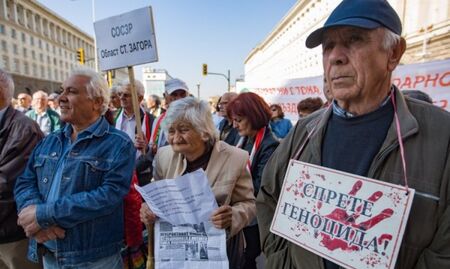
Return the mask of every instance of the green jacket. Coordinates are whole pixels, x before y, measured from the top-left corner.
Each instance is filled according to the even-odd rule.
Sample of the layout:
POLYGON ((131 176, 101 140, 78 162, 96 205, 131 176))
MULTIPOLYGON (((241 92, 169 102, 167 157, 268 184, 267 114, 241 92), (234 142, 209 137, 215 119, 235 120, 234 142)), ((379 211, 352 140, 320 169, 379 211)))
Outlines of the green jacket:
MULTIPOLYGON (((411 99, 405 99, 401 93, 395 89, 396 103, 404 146, 409 187, 416 189, 416 192, 395 268, 400 269, 431 269, 450 268, 450 160, 449 156, 450 136, 450 113, 436 107, 411 99)), ((323 109, 298 122, 294 130, 285 138, 272 156, 263 172, 261 189, 257 198, 257 214, 261 237, 262 248, 267 258, 266 269, 294 268, 299 269, 323 269, 324 265, 322 258, 280 237, 273 234, 269 231, 272 220, 289 160, 294 156, 305 140, 309 132, 317 125, 317 130, 310 138, 299 158, 300 161, 321 165, 321 145, 329 116, 332 111, 323 109)), ((373 161, 369 170, 368 177, 377 179, 396 184, 403 185, 403 170, 394 120, 383 144, 373 161)))
MULTIPOLYGON (((49 117, 50 120, 51 132, 53 132, 61 128, 61 123, 59 114, 55 111, 49 108, 48 108, 46 112, 49 117)), ((34 109, 31 110, 27 112, 26 111, 26 116, 27 116, 33 120, 36 121, 37 119, 37 114, 34 109)))

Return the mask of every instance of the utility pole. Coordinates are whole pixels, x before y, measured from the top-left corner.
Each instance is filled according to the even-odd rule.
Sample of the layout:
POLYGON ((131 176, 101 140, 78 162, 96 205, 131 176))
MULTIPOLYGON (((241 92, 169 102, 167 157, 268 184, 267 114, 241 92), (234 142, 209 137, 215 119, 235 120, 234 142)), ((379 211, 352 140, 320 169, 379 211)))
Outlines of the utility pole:
POLYGON ((228 68, 228 75, 227 75, 220 73, 208 72, 208 69, 207 64, 203 64, 202 67, 202 73, 204 76, 209 75, 217 75, 222 76, 227 80, 228 84, 228 86, 227 91, 230 92, 230 71, 228 68))
POLYGON ((200 101, 200 83, 198 83, 197 86, 197 97, 200 101))

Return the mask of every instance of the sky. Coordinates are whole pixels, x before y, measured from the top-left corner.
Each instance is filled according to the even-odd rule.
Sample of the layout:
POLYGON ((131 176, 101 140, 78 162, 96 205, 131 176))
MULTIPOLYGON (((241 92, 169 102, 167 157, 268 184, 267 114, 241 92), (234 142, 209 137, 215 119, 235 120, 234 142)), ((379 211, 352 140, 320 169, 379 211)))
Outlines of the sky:
POLYGON ((208 71, 226 74, 230 69, 231 85, 235 85, 235 80, 244 74, 244 62, 251 50, 264 40, 293 6, 297 0, 145 0, 94 0, 95 17, 92 16, 93 5, 91 0, 37 0, 42 4, 85 32, 94 37, 93 17, 96 21, 147 6, 152 6, 159 62, 134 67, 135 78, 142 80, 142 66, 166 69, 172 77, 180 78, 187 83, 191 92, 197 96, 197 84, 200 84, 200 95, 203 100, 211 96, 223 94, 227 89, 227 82, 224 77, 215 75, 202 76, 202 63, 208 64, 208 71))

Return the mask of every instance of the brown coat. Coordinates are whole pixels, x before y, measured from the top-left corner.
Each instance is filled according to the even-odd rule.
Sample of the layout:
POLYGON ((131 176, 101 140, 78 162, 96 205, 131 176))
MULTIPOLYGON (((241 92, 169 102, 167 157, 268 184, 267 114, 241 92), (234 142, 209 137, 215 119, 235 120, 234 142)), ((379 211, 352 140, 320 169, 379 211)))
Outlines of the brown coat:
MULTIPOLYGON (((396 103, 404 146, 409 187, 414 188, 416 192, 395 269, 439 269, 450 268, 450 160, 449 156, 450 144, 450 114, 442 109, 411 99, 404 99, 400 92, 396 90, 396 103)), ((283 269, 287 268, 306 269, 321 269, 325 267, 322 258, 282 238, 270 233, 269 229, 274 213, 288 162, 295 154, 313 128, 317 125, 317 131, 310 139, 299 159, 305 162, 321 165, 321 146, 326 126, 331 110, 322 110, 298 122, 295 128, 281 144, 272 156, 263 173, 261 190, 257 198, 258 219, 263 250, 267 257, 266 268, 283 269)), ((369 170, 368 177, 396 184, 404 185, 403 178, 403 172, 396 131, 395 122, 389 128, 385 141, 373 160, 369 170)))
POLYGON ((21 112, 16 110, 10 106, 6 110, 0 123, 0 243, 4 243, 14 241, 25 238, 22 228, 17 225, 17 210, 13 195, 14 186, 17 178, 23 171, 30 155, 35 146, 43 137, 38 125, 32 120, 27 117, 21 112))
MULTIPOLYGON (((235 235, 252 221, 256 215, 255 200, 253 193, 253 186, 250 174, 246 166, 249 154, 245 151, 229 145, 222 141, 215 143, 206 171, 209 182, 218 204, 221 205, 228 204, 232 206, 232 223, 229 233, 230 237, 235 235)), ((155 162, 154 176, 155 180, 170 178, 174 178, 183 174, 187 164, 185 158, 180 154, 173 151, 171 146, 166 146, 159 149, 155 157, 155 162)))

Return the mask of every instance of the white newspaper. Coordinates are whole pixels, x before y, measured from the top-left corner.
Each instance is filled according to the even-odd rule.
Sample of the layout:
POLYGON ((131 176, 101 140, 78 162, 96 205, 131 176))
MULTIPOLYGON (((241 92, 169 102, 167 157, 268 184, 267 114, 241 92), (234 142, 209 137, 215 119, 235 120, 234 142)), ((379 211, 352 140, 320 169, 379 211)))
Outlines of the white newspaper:
POLYGON ((134 185, 151 209, 159 218, 155 225, 154 247, 155 251, 155 269, 201 268, 228 269, 228 261, 226 251, 226 237, 225 230, 215 228, 209 220, 212 213, 217 207, 216 200, 208 182, 206 174, 202 169, 173 179, 160 180, 141 187, 134 185))

